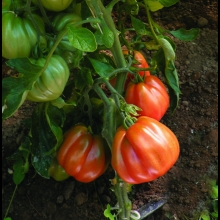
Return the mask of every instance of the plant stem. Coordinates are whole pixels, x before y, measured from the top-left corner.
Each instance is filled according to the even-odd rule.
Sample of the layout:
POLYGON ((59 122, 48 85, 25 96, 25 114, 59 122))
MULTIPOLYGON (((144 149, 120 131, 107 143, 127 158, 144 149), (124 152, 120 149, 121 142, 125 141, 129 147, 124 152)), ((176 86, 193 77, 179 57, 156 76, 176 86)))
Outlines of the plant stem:
MULTIPOLYGON (((126 66, 126 61, 122 52, 120 41, 118 36, 119 34, 119 33, 115 27, 115 25, 111 15, 111 11, 106 9, 103 5, 100 0, 99 0, 99 4, 102 14, 103 12, 103 17, 109 29, 113 32, 114 38, 114 42, 112 48, 110 48, 111 51, 115 60, 117 68, 127 67, 126 66)), ((119 94, 122 94, 124 90, 124 85, 127 77, 127 73, 125 72, 121 73, 119 73, 117 79, 115 87, 119 94)))
POLYGON ((15 195, 15 193, 17 189, 18 185, 16 183, 15 188, 13 192, 12 197, 10 201, 9 205, 6 211, 6 213, 4 217, 4 220, 7 216, 12 203, 13 199, 15 195))
POLYGON ((116 179, 117 181, 115 187, 115 193, 119 204, 120 212, 119 214, 120 220, 125 220, 125 219, 129 220, 130 219, 130 215, 131 207, 132 206, 131 202, 128 197, 127 190, 127 183, 126 183, 120 179, 116 172, 116 179))

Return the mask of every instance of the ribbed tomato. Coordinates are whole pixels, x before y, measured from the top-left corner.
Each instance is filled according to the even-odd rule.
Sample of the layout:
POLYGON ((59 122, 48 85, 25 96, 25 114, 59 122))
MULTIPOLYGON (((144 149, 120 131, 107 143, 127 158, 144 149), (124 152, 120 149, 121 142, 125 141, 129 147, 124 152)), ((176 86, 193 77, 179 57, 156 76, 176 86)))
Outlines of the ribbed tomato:
POLYGON ((70 129, 64 136, 64 140, 58 152, 58 162, 70 176, 72 176, 77 180, 81 182, 90 182, 94 180, 103 174, 107 168, 109 164, 110 160, 110 150, 102 136, 96 135, 92 135, 89 131, 87 127, 83 125, 76 125, 70 129))
POLYGON ((126 130, 124 127, 120 127, 117 131, 113 141, 112 152, 112 157, 111 162, 112 166, 121 178, 123 180, 128 183, 133 184, 137 184, 152 181, 159 177, 164 175, 175 163, 179 157, 180 149, 178 140, 174 133, 167 127, 163 124, 156 120, 145 116, 140 116, 137 120, 133 125, 126 130))
MULTIPOLYGON (((27 96, 28 101, 39 102, 45 102, 54 100, 61 96, 64 89, 69 78, 70 72, 68 66, 66 62, 61 56, 57 55, 53 55, 50 59, 49 63, 46 69, 37 80, 27 96)), ((35 64, 40 65, 38 66, 44 67, 45 63, 46 63, 46 58, 40 58, 36 60, 35 60, 31 58, 31 61, 35 64)))
MULTIPOLYGON (((9 11, 3 14, 2 15, 2 56, 5 58, 9 59, 25 57, 29 57, 31 54, 31 52, 38 41, 38 38, 37 31, 33 23, 30 18, 30 16, 26 13, 25 12, 23 17, 19 16, 12 11, 9 11)), ((43 20, 40 16, 36 14, 32 14, 32 15, 36 22, 40 30, 44 33, 45 31, 45 26, 43 20)), ((39 44, 40 45, 45 48, 47 44, 46 38, 41 36, 39 39, 40 39, 39 44)))
POLYGON ((137 112, 142 116, 146 116, 159 120, 163 117, 166 112, 168 108, 170 103, 170 99, 166 88, 162 81, 157 77, 153 75, 151 75, 146 77, 144 82, 140 82, 136 84, 132 82, 129 83, 126 90, 125 95, 125 99, 128 104, 133 104, 137 106, 143 110, 137 112))

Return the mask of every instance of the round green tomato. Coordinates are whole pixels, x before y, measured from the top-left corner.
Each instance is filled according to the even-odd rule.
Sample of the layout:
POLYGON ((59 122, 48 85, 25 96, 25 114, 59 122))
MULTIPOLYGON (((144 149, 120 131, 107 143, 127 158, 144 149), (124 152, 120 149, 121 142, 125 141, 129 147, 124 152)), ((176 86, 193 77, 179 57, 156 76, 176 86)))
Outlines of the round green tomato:
MULTIPOLYGON (((41 0, 41 2, 44 8, 48 9, 46 10, 55 11, 62 11, 66 9, 72 2, 74 0, 41 0)), ((38 5, 38 1, 36 0, 32 0, 32 2, 36 5, 38 5)))
MULTIPOLYGON (((20 17, 18 16, 13 12, 10 11, 5 13, 2 16, 2 56, 7 59, 26 57, 29 57, 34 46, 37 44, 38 40, 37 32, 32 22, 27 14, 26 13, 24 17, 20 17)), ((42 19, 39 15, 33 14, 33 18, 34 18, 39 28, 42 32, 45 32, 45 27, 44 23, 42 19)), ((43 37, 40 38, 40 43, 47 45, 46 44, 46 39, 43 37)))
POLYGON ((111 162, 112 166, 121 178, 123 180, 128 183, 133 184, 138 184, 146 182, 152 181, 164 175, 175 163, 179 157, 180 149, 179 143, 174 133, 167 127, 163 124, 153 118, 142 116, 137 119, 137 121, 126 130, 123 126, 119 127, 116 133, 113 141, 112 150, 112 157, 111 162))
MULTIPOLYGON (((58 13, 54 18, 52 22, 52 26, 53 26, 55 32, 57 33, 61 31, 69 26, 70 26, 77 22, 82 21, 82 18, 78 15, 72 12, 70 13, 58 13)), ((82 25, 77 25, 79 26, 75 26, 78 27, 82 25)))
POLYGON ((54 178, 57 181, 62 181, 68 178, 69 176, 65 171, 59 164, 55 156, 52 160, 52 162, 50 166, 48 172, 49 170, 49 173, 50 177, 54 178))
MULTIPOLYGON (((61 56, 57 55, 53 55, 50 60, 48 65, 46 69, 34 84, 32 90, 31 89, 27 96, 27 100, 29 100, 35 102, 42 102, 51 101, 57 99, 62 93, 68 80, 70 72, 68 66, 66 62, 61 56)), ((32 59, 32 62, 42 67, 44 67, 46 60, 45 58, 41 58, 37 60, 32 59)))
POLYGON ((69 175, 74 177, 78 181, 87 183, 93 181, 104 173, 108 166, 110 161, 110 156, 111 152, 103 137, 99 135, 92 135, 89 131, 87 127, 83 125, 75 125, 64 135, 64 139, 62 144, 58 152, 57 157, 59 163, 65 170, 69 175))

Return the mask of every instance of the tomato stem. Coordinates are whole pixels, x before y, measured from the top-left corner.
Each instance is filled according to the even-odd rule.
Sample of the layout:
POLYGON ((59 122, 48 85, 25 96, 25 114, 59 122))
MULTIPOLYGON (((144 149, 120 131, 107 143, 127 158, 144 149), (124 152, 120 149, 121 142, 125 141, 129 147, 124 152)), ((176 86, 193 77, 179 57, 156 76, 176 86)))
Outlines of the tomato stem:
POLYGON ((102 135, 106 140, 111 150, 112 146, 113 139, 116 131, 116 123, 114 119, 115 119, 115 111, 114 107, 110 101, 107 97, 106 95, 99 85, 100 84, 94 84, 93 88, 102 100, 104 104, 105 109, 104 110, 104 123, 102 133, 102 135))
POLYGON ((119 207, 121 210, 121 212, 119 214, 121 220, 126 219, 130 220, 130 213, 132 206, 131 202, 128 197, 127 188, 127 183, 120 179, 116 172, 116 183, 114 187, 115 189, 115 193, 118 200, 119 206, 119 207))

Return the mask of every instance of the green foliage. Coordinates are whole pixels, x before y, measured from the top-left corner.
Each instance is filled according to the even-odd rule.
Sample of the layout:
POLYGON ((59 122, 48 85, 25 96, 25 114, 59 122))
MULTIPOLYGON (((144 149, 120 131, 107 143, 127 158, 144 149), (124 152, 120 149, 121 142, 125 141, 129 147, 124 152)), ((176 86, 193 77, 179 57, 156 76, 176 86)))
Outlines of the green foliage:
POLYGON ((209 195, 211 199, 211 206, 210 210, 204 209, 200 215, 199 220, 217 220, 218 218, 218 185, 217 185, 215 180, 211 179, 208 179, 207 182, 208 187, 209 191, 209 195))

